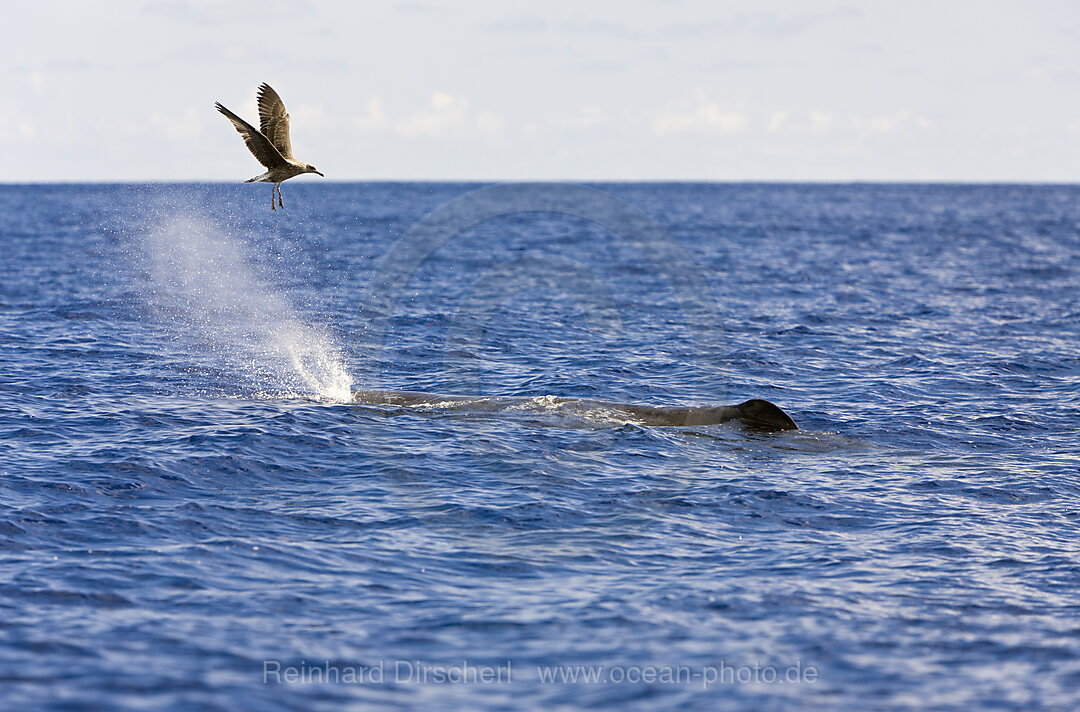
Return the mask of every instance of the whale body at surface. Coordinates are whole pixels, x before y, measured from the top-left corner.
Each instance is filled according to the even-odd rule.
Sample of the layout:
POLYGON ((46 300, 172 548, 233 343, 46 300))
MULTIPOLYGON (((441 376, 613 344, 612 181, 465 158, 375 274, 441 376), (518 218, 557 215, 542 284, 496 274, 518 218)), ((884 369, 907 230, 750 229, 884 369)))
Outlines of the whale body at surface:
POLYGON ((444 395, 405 391, 360 390, 353 393, 353 402, 373 405, 422 406, 453 408, 467 407, 473 411, 489 412, 527 407, 531 402, 547 409, 603 410, 611 418, 619 418, 649 426, 694 426, 735 422, 750 429, 768 432, 799 429, 792 418, 779 407, 764 399, 752 399, 736 405, 709 407, 652 406, 628 404, 549 396, 537 398, 519 397, 492 397, 444 395))

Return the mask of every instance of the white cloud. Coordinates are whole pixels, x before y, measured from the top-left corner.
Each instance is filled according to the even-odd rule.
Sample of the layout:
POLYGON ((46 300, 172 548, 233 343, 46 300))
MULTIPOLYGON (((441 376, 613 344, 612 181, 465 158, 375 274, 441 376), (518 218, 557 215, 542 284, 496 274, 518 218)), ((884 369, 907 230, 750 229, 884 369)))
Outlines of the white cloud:
POLYGON ((823 133, 829 130, 833 125, 833 118, 831 114, 821 111, 811 111, 809 123, 811 131, 815 133, 823 133))
POLYGON ((388 111, 382 98, 377 96, 367 99, 364 112, 353 120, 353 125, 362 132, 377 133, 392 133, 401 138, 408 140, 471 135, 499 138, 506 134, 507 122, 503 115, 489 111, 473 112, 467 99, 441 91, 431 93, 427 108, 405 115, 396 115, 388 111))
POLYGON ((151 125, 164 137, 173 142, 191 142, 202 136, 204 127, 201 113, 198 113, 192 108, 184 112, 182 116, 173 116, 158 112, 154 112, 150 116, 151 125))
POLYGON ((370 131, 377 132, 384 131, 389 127, 389 122, 384 105, 383 101, 380 97, 376 96, 368 99, 365 106, 365 112, 354 120, 354 125, 362 131, 370 131))
POLYGON ((581 106, 578 111, 568 116, 560 117, 556 118, 554 123, 560 127, 566 129, 588 129, 607 124, 611 121, 607 112, 598 106, 581 106))
POLYGON ((802 113, 798 113, 778 110, 773 112, 767 124, 768 132, 797 136, 836 134, 884 135, 906 130, 918 130, 923 131, 932 128, 934 122, 909 110, 900 111, 888 114, 862 115, 846 115, 818 110, 802 113))
POLYGON ((680 109, 662 114, 653 120, 652 125, 654 133, 661 136, 677 134, 701 134, 710 135, 739 133, 746 125, 747 119, 744 114, 708 100, 699 92, 696 106, 683 105, 680 109))
POLYGON ((852 129, 868 134, 887 134, 912 128, 923 130, 930 128, 933 123, 924 117, 915 115, 910 111, 902 111, 891 114, 865 117, 859 116, 852 116, 849 122, 852 129))
POLYGON ((396 123, 394 130, 397 135, 403 138, 424 138, 444 136, 455 129, 459 129, 465 124, 469 109, 467 100, 437 90, 431 96, 429 109, 411 115, 396 123))
POLYGON ((44 76, 42 71, 35 69, 28 74, 28 83, 31 91, 34 96, 41 96, 44 89, 44 76))
POLYGON ((479 112, 475 118, 475 127, 480 134, 491 136, 501 136, 505 130, 506 121, 501 115, 491 112, 479 112))

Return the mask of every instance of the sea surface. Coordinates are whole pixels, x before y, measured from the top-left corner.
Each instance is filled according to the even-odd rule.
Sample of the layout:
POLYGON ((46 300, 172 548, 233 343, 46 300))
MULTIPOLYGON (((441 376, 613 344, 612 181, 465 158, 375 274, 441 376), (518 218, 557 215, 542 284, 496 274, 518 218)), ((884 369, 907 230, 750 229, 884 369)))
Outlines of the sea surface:
POLYGON ((1024 185, 542 184, 338 184, 305 178, 284 185, 284 208, 271 213, 263 185, 0 185, 0 710, 576 710, 1078 710, 1080 705, 1080 187, 1024 185), (801 430, 767 435, 731 426, 647 427, 600 408, 559 409, 551 396, 661 405, 717 405, 764 397, 790 413, 801 430), (517 406, 493 411, 451 402, 409 408, 351 403, 359 388, 518 397, 517 406))

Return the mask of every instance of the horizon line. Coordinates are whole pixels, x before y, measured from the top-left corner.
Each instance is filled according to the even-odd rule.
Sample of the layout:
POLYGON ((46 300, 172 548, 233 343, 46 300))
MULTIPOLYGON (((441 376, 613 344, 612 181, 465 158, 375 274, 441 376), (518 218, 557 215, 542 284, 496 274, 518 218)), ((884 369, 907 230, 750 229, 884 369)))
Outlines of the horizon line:
MULTIPOLYGON (((1017 179, 755 179, 650 178, 642 179, 599 178, 581 179, 560 178, 556 179, 451 178, 381 178, 377 179, 331 179, 315 182, 290 183, 294 188, 301 185, 382 184, 519 184, 540 183, 563 184, 657 184, 780 185, 938 185, 969 186, 1080 186, 1080 177, 1074 181, 1017 179)), ((121 185, 244 185, 245 181, 213 179, 190 179, 170 180, 166 179, 80 180, 53 179, 22 181, 11 181, 0 179, 0 186, 50 186, 73 185, 98 186, 121 185)))

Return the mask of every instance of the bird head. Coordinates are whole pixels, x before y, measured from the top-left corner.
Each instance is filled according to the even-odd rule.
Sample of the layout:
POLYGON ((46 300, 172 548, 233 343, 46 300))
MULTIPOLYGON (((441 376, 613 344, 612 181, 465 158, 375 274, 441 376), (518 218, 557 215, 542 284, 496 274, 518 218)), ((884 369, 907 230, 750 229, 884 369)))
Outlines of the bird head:
POLYGON ((319 175, 325 177, 320 171, 318 171, 314 165, 309 163, 304 164, 305 172, 310 173, 314 173, 319 175))

